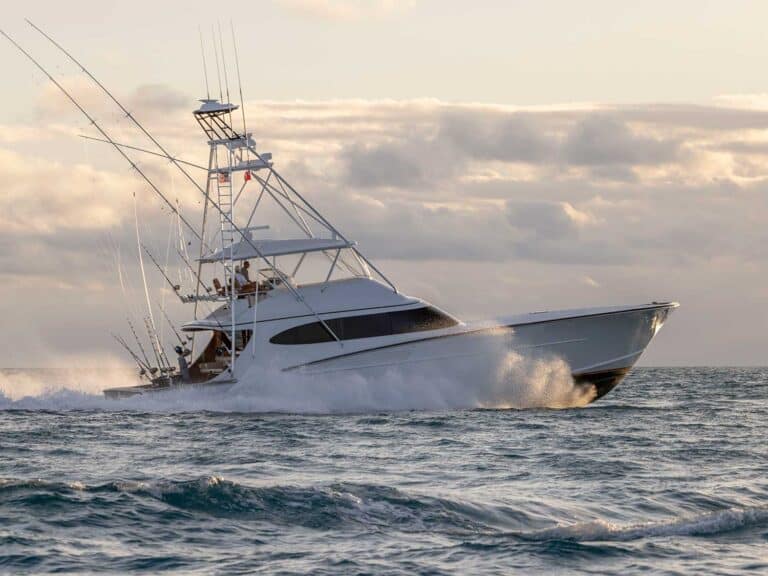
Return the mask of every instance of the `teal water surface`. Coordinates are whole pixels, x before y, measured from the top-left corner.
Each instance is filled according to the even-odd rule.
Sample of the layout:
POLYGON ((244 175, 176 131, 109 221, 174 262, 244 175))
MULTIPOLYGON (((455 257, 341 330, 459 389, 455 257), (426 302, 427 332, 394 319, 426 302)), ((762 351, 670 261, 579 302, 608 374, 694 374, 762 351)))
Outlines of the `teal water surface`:
POLYGON ((528 573, 640 574, 650 570, 668 574, 768 572, 768 369, 637 369, 612 394, 585 408, 561 410, 455 410, 316 415, 175 410, 128 409, 57 395, 22 401, 0 397, 0 572, 213 573, 415 574, 528 573))

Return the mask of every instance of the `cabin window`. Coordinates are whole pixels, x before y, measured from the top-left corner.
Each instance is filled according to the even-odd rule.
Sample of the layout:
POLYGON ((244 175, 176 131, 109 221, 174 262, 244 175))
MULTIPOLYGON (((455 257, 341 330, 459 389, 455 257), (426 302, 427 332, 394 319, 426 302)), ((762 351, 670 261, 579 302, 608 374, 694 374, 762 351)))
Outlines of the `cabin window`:
MULTIPOLYGON (((341 340, 347 340, 376 337, 422 331, 434 330, 454 326, 457 322, 436 309, 429 307, 416 309, 356 316, 326 320, 327 324, 341 340)), ((314 322, 294 327, 284 331, 272 337, 269 343, 285 345, 312 344, 334 341, 333 337, 327 332, 320 322, 314 322)))

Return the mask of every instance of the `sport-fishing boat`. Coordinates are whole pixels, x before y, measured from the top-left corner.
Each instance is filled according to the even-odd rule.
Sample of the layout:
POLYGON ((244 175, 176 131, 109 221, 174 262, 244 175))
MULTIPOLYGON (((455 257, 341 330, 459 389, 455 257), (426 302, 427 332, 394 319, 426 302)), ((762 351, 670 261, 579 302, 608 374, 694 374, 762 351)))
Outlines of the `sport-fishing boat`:
POLYGON ((404 294, 362 254, 355 242, 346 238, 275 170, 271 154, 257 151, 251 135, 236 131, 229 121, 238 106, 206 98, 194 113, 210 146, 205 195, 218 214, 217 248, 201 254, 198 264, 220 266, 223 281, 213 280, 215 289, 184 297, 184 301, 215 303, 211 313, 184 323, 183 332, 208 334, 207 342, 188 364, 189 349, 179 349, 179 366, 155 377, 144 385, 106 389, 106 396, 116 398, 182 386, 229 384, 239 381, 256 382, 276 371, 331 375, 353 371, 369 378, 394 370, 404 377, 422 375, 432 369, 460 376, 470 364, 467 358, 486 357, 489 363, 505 351, 564 360, 570 366, 575 384, 595 387, 594 399, 603 396, 623 379, 677 304, 669 302, 524 314, 488 322, 466 323, 429 302, 404 294), (278 204, 300 234, 280 239, 258 239, 254 236, 268 226, 252 226, 265 195, 278 204), (299 281, 299 276, 311 257, 325 264, 319 279, 299 281), (256 202, 240 217, 236 210, 248 195, 248 186, 256 187, 256 202), (259 268, 245 279, 243 265, 253 260, 259 268), (235 191, 235 181, 243 182, 235 191))
POLYGON ((208 96, 193 113, 209 146, 208 166, 196 166, 173 157, 81 64, 43 32, 35 27, 88 75, 156 147, 152 151, 117 143, 36 60, 9 38, 59 88, 98 130, 102 138, 119 152, 192 233, 199 249, 195 262, 184 260, 195 288, 186 290, 171 281, 160 265, 156 266, 181 301, 191 306, 190 319, 181 326, 176 364, 170 361, 158 339, 153 321, 146 320, 152 354, 135 352, 122 337, 116 338, 137 363, 143 384, 104 389, 107 398, 121 398, 188 387, 217 386, 224 390, 236 383, 252 383, 284 373, 315 377, 335 377, 350 373, 369 378, 394 372, 418 386, 419 378, 433 370, 472 383, 473 359, 489 365, 510 352, 533 358, 558 359, 568 363, 575 385, 591 389, 593 401, 613 389, 635 364, 677 303, 668 302, 532 313, 473 323, 465 322, 425 300, 404 294, 358 248, 277 171, 271 154, 258 149, 242 115, 243 130, 235 129, 233 119, 240 106, 208 96), (201 226, 193 226, 128 155, 128 150, 147 152, 170 161, 198 189, 204 201, 201 226), (204 171, 202 185, 188 173, 191 165, 204 171))

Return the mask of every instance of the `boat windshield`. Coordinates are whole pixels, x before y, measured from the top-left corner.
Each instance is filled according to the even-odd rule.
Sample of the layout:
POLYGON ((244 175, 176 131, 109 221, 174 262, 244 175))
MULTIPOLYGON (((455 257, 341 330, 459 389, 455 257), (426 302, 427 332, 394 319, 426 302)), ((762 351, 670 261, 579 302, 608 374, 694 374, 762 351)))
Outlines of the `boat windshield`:
MULTIPOLYGON (((457 321, 431 306, 414 309, 345 317, 325 320, 329 328, 342 340, 377 337, 441 329, 455 326, 457 321)), ((291 328, 275 335, 270 340, 271 344, 290 345, 312 344, 334 341, 333 337, 320 322, 313 322, 291 328)))

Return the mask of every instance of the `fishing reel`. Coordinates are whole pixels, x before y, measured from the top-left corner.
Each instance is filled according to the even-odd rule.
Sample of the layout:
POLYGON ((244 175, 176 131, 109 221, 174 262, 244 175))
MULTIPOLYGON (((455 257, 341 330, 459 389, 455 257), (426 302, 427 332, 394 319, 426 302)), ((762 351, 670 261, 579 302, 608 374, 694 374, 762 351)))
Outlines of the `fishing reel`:
POLYGON ((177 345, 174 349, 178 356, 183 357, 185 357, 191 355, 191 350, 185 347, 183 349, 181 345, 177 345))

